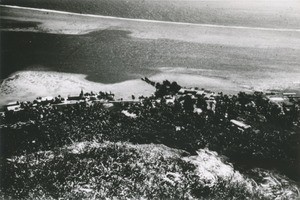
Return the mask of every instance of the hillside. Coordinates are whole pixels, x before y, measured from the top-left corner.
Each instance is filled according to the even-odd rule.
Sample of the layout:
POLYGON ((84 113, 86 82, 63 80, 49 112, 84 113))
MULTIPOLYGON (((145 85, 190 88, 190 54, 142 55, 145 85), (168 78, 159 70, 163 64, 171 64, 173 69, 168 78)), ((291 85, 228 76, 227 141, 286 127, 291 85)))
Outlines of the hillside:
POLYGON ((299 195, 299 150, 300 126, 299 100, 294 93, 282 94, 266 94, 259 92, 248 94, 241 92, 236 95, 217 94, 208 90, 196 88, 183 88, 175 82, 170 82, 166 80, 162 83, 157 83, 145 77, 142 80, 156 88, 155 94, 148 97, 138 97, 132 96, 132 100, 114 100, 112 93, 101 92, 81 93, 77 96, 70 96, 66 99, 60 96, 53 98, 38 98, 32 102, 16 102, 16 105, 9 105, 1 116, 0 136, 1 146, 1 177, 4 183, 0 188, 0 193, 4 199, 10 197, 27 199, 50 198, 115 198, 176 199, 226 199, 230 197, 238 199, 272 199, 279 198, 296 199, 299 195))
POLYGON ((11 158, 7 164, 1 166, 2 173, 6 173, 12 175, 2 177, 2 181, 9 184, 1 188, 7 193, 0 193, 0 197, 4 198, 47 199, 55 199, 59 198, 68 199, 161 199, 226 199, 230 198, 245 199, 273 199, 278 196, 282 198, 295 199, 299 193, 295 184, 288 184, 288 179, 275 173, 258 169, 252 170, 252 176, 244 175, 234 169, 230 163, 226 163, 217 153, 204 149, 199 150, 197 155, 191 156, 186 152, 169 148, 163 145, 133 145, 129 143, 113 143, 109 142, 101 143, 94 141, 78 143, 51 151, 40 151, 33 154, 11 158), (255 176, 256 180, 251 178, 255 176))

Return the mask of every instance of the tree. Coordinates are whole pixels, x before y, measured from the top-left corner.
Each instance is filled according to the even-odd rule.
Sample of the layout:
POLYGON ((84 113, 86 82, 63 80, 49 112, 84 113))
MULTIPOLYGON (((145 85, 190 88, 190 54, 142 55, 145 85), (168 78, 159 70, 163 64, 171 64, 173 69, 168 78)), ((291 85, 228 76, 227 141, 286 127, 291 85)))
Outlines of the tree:
POLYGON ((178 85, 177 82, 173 81, 175 82, 172 82, 171 86, 170 84, 170 89, 173 94, 179 93, 178 92, 181 88, 182 87, 178 85))
POLYGON ((202 109, 203 110, 207 110, 207 102, 205 100, 203 96, 199 96, 201 97, 198 97, 196 104, 197 107, 202 109))
POLYGON ((188 112, 192 112, 194 108, 194 103, 192 99, 189 95, 186 95, 185 98, 183 105, 184 110, 186 110, 188 112))

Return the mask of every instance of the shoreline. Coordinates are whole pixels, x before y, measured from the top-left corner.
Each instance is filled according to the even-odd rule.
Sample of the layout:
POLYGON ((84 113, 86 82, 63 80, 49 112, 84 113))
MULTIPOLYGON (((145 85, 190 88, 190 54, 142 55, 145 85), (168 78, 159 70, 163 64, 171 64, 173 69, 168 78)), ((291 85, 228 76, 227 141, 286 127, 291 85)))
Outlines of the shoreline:
MULTIPOLYGON (((149 96, 153 94, 156 89, 152 86, 139 79, 135 79, 111 84, 106 84, 94 82, 86 80, 87 75, 46 71, 19 71, 4 80, 3 81, 0 87, 0 94, 1 98, 0 102, 0 106, 3 106, 12 101, 33 101, 36 97, 51 96, 64 96, 78 94, 81 89, 87 92, 92 91, 99 92, 99 91, 115 93, 117 99, 121 98, 125 100, 131 99, 131 95, 140 96, 149 96)), ((255 87, 250 85, 247 86, 232 82, 232 80, 225 80, 221 78, 210 77, 192 74, 179 73, 173 72, 171 73, 166 70, 152 76, 148 77, 155 82, 161 82, 165 80, 175 81, 180 85, 187 87, 195 87, 204 88, 216 92, 222 92, 225 94, 236 94, 241 91, 245 92, 264 91, 262 92, 279 91, 296 91, 299 96, 300 92, 300 89, 293 88, 273 88, 271 86, 264 88, 255 87)), ((300 88, 300 84, 296 85, 300 88)))

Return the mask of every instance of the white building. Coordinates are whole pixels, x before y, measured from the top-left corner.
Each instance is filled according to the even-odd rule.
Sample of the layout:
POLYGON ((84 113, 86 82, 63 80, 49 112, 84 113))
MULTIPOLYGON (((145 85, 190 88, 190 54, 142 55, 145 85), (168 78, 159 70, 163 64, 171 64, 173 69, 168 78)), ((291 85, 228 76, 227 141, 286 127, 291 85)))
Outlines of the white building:
POLYGON ((244 122, 232 119, 233 120, 230 120, 231 123, 238 127, 243 129, 247 129, 251 128, 251 126, 244 123, 244 122))

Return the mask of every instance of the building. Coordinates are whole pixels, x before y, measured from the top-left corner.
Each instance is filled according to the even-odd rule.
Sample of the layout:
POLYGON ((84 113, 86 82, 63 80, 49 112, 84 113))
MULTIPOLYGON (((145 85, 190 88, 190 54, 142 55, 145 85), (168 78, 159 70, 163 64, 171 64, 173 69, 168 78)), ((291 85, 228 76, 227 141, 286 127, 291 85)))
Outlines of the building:
POLYGON ((166 102, 166 104, 174 105, 175 103, 175 96, 168 95, 164 97, 166 102))
POLYGON ((271 102, 276 103, 280 103, 285 101, 285 98, 280 96, 269 96, 268 98, 271 102))
POLYGON ((293 98, 291 97, 296 97, 296 93, 289 92, 291 93, 283 93, 283 96, 286 97, 293 98))
POLYGON ((126 116, 130 118, 135 118, 138 116, 136 114, 128 112, 127 110, 122 110, 122 112, 120 113, 122 113, 126 116))
POLYGON ((51 96, 47 96, 49 97, 42 97, 41 100, 43 102, 49 102, 55 99, 51 96))
POLYGON ((194 111, 193 112, 198 114, 199 115, 203 112, 201 108, 194 108, 194 111))
POLYGON ((243 130, 251 128, 251 126, 244 123, 244 122, 232 119, 233 120, 230 120, 231 123, 239 128, 243 129, 243 130))
POLYGON ((7 104, 6 107, 5 107, 7 111, 14 111, 14 112, 22 110, 23 109, 19 106, 21 106, 19 102, 11 102, 7 104))
POLYGON ((11 105, 13 106, 8 106, 6 107, 7 111, 12 111, 16 112, 21 110, 23 109, 19 106, 21 105, 11 105))
POLYGON ((191 94, 195 95, 197 92, 198 91, 194 88, 186 89, 188 88, 182 88, 177 92, 180 94, 191 94))
POLYGON ((70 101, 78 101, 84 99, 80 96, 68 96, 67 100, 70 101))

